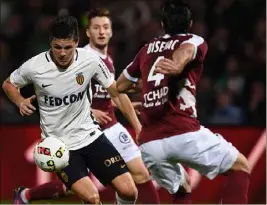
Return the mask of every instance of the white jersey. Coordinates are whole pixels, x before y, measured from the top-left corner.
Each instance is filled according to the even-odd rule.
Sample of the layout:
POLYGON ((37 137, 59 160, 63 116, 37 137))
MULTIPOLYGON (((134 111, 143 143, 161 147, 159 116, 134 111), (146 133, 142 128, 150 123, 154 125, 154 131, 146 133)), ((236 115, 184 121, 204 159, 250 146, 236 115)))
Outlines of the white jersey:
POLYGON ((10 77, 11 83, 16 87, 21 88, 28 84, 33 83, 40 110, 40 125, 42 132, 41 137, 43 138, 52 136, 61 139, 67 146, 71 150, 76 150, 86 146, 91 143, 101 135, 102 133, 90 110, 90 103, 86 95, 87 90, 92 78, 96 79, 104 88, 108 88, 113 83, 114 79, 110 73, 106 66, 100 58, 92 52, 81 48, 77 48, 73 63, 65 70, 58 68, 52 60, 49 51, 40 54, 32 58, 26 62, 19 68, 12 73, 10 77))
MULTIPOLYGON (((94 53, 100 57, 102 58, 100 59, 105 59, 109 56, 104 54, 103 54, 96 50, 91 47, 90 44, 88 44, 83 47, 83 48, 90 51, 94 53)), ((109 59, 111 61, 112 61, 110 57, 109 59)))

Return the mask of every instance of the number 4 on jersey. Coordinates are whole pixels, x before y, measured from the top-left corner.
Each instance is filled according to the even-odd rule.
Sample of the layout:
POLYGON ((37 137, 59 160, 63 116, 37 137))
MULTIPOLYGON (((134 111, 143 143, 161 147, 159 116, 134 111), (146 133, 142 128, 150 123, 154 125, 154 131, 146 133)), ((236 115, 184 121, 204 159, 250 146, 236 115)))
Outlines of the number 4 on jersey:
POLYGON ((148 82, 153 81, 155 81, 155 85, 153 86, 159 86, 161 81, 162 80, 164 79, 164 75, 160 73, 154 73, 156 68, 156 63, 157 65, 158 61, 164 58, 164 56, 159 56, 156 60, 151 68, 151 69, 148 76, 148 80, 147 80, 148 82))

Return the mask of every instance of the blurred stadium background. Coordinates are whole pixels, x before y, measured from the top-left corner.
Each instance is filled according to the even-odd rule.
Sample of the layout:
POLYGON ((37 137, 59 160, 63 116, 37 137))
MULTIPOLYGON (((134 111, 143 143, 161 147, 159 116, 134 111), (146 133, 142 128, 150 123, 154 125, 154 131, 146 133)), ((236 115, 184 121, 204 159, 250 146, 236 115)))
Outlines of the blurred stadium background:
MULTIPOLYGON (((198 110, 199 118, 203 125, 221 133, 248 157, 253 166, 252 179, 249 197, 249 203, 266 203, 266 136, 264 132, 266 125, 266 0, 190 0, 195 22, 191 32, 204 37, 208 43, 209 49, 205 63, 205 69, 197 90, 198 110)), ((22 0, 1 0, 1 17, 0 46, 1 52, 0 67, 0 84, 8 77, 10 73, 26 60, 35 55, 48 49, 47 29, 50 21, 56 14, 69 14, 75 16, 80 22, 80 47, 88 43, 84 29, 87 23, 86 12, 92 7, 106 7, 111 10, 113 17, 113 26, 114 34, 109 49, 109 53, 113 58, 118 76, 135 55, 139 48, 153 37, 162 35, 157 12, 162 0, 22 0)), ((39 138, 38 113, 30 117, 20 117, 17 108, 9 102, 1 88, 0 92, 1 134, 0 140, 1 174, 0 199, 4 203, 10 202, 12 195, 12 189, 19 185, 32 186, 49 180, 55 177, 37 170, 31 159, 31 146, 39 138)), ((223 178, 218 178, 214 182, 200 177, 193 170, 189 170, 195 187, 193 194, 194 203, 218 203, 223 178)), ((166 192, 159 188, 161 198, 164 203, 170 202, 166 192)), ((30 86, 22 90, 23 95, 31 96, 34 89, 30 86)), ((108 188, 103 195, 105 201, 112 200, 112 193, 108 188)), ((128 126, 121 115, 117 113, 121 122, 128 126)), ((131 96, 133 100, 138 100, 138 96, 131 96)))

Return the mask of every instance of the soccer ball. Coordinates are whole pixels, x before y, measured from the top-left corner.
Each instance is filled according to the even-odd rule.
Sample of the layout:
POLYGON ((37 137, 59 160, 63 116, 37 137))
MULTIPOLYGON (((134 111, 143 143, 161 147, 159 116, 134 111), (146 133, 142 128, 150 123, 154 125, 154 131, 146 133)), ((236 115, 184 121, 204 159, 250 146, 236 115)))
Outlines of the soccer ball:
POLYGON ((44 139, 43 139, 39 142, 36 145, 34 149, 33 156, 35 162, 37 166, 41 169, 46 172, 56 172, 68 166, 69 158, 69 151, 64 143, 60 140, 54 137, 48 137, 44 139))

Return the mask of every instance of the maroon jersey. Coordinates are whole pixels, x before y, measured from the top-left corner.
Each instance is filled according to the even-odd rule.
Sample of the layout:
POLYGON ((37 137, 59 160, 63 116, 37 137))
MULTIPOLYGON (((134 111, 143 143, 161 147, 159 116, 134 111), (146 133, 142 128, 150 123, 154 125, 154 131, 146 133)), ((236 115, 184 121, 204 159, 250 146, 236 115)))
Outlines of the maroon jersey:
MULTIPOLYGON (((110 127, 117 123, 117 120, 115 115, 114 110, 110 96, 106 90, 106 89, 101 86, 96 80, 92 79, 91 82, 91 87, 92 91, 91 93, 92 97, 90 97, 92 100, 91 108, 100 110, 104 112, 108 112, 109 113, 109 117, 111 117, 112 121, 100 127, 103 129, 109 128, 110 127)), ((102 60, 106 65, 110 72, 115 76, 115 71, 112 59, 108 56, 105 56, 99 53, 93 49, 88 45, 85 48, 85 49, 89 49, 93 51, 98 55, 99 55, 102 60)))
POLYGON ((143 143, 150 141, 198 130, 200 127, 199 121, 197 120, 196 101, 196 86, 200 78, 203 68, 203 62, 207 52, 207 44, 202 37, 191 34, 184 34, 172 36, 166 35, 162 37, 153 39, 150 43, 144 46, 139 52, 132 63, 123 71, 126 78, 132 81, 136 82, 138 78, 142 78, 142 82, 143 86, 142 91, 142 95, 143 111, 141 115, 143 128, 140 134, 140 142, 143 143), (156 63, 162 58, 170 58, 175 50, 183 43, 192 43, 195 47, 194 60, 186 66, 183 72, 178 76, 172 77, 154 72, 156 63))

